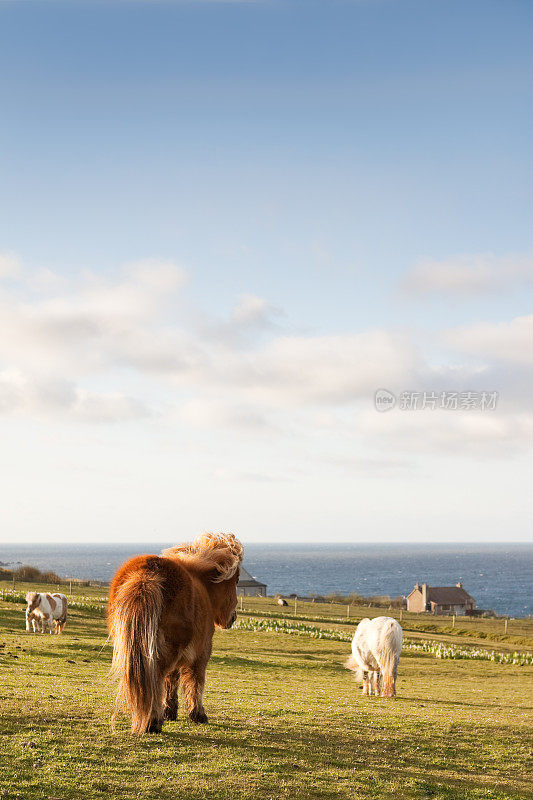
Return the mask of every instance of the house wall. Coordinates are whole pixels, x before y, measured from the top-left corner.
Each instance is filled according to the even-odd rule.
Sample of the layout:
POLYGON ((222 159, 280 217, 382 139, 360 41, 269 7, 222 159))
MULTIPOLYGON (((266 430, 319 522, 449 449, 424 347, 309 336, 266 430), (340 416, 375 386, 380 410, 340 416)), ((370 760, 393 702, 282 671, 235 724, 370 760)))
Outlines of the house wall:
POLYGON ((244 587, 242 588, 238 587, 236 592, 240 595, 249 596, 259 596, 266 597, 266 587, 244 587))
POLYGON ((432 613, 442 615, 452 614, 457 615, 465 615, 467 606, 464 604, 452 604, 438 605, 432 602, 432 613))
POLYGON ((407 610, 416 613, 420 613, 425 611, 425 604, 423 598, 422 592, 418 591, 415 591, 407 597, 407 610))

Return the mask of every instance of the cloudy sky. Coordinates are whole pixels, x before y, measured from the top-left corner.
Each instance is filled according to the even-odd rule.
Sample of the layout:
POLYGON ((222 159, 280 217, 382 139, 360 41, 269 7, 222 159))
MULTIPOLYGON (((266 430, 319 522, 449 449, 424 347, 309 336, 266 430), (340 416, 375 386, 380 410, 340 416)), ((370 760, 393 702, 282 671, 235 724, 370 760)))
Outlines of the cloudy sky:
POLYGON ((0 405, 2 493, 0 535, 2 542, 141 542, 183 540, 205 529, 232 530, 246 542, 519 541, 530 540, 533 430, 532 70, 531 39, 533 9, 529 0, 356 0, 224 2, 27 2, 0 4, 0 405), (374 397, 377 389, 392 391, 398 402, 390 411, 376 411, 374 397))

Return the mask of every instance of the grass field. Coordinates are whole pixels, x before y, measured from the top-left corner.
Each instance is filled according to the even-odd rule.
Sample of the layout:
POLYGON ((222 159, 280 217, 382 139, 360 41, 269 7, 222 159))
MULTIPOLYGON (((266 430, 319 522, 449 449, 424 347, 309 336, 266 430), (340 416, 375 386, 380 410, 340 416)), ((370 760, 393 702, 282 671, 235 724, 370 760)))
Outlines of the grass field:
MULTIPOLYGON (((128 733, 128 719, 121 716, 114 735, 108 730, 114 690, 107 677, 111 655, 104 620, 102 590, 83 591, 61 637, 25 634, 22 603, 0 601, 0 655, 2 719, 0 729, 0 797, 32 800, 43 798, 151 798, 299 798, 443 798, 531 798, 533 668, 468 659, 448 660, 406 650, 400 662, 397 699, 363 698, 350 673, 341 667, 349 651, 348 643, 302 635, 240 629, 216 633, 205 698, 210 724, 196 727, 182 714, 178 722, 166 723, 162 734, 137 738, 128 733)), ((515 632, 500 640, 502 620, 468 622, 449 632, 449 620, 403 619, 407 639, 421 642, 424 624, 438 624, 426 637, 471 647, 480 642, 500 650, 532 650, 533 623, 517 620, 515 632), (457 631, 470 626, 464 635, 457 631)), ((258 617, 282 619, 295 626, 298 617, 315 618, 307 625, 331 631, 352 632, 357 616, 377 609, 353 609, 353 619, 345 620, 343 607, 313 605, 282 609, 270 601, 246 600, 241 618, 251 626, 258 617)))

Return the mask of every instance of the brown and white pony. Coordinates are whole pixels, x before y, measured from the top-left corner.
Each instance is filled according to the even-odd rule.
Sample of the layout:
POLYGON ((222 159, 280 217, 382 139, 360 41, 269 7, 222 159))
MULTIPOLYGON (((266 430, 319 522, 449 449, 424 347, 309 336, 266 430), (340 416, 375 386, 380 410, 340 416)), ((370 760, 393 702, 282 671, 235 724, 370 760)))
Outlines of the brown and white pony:
POLYGON ((26 610, 26 630, 30 632, 30 621, 32 624, 34 634, 39 627, 43 634, 45 622, 48 624, 51 635, 54 631, 58 634, 62 633, 67 617, 67 598, 64 594, 58 593, 49 594, 49 593, 28 592, 26 596, 27 607, 26 610))
POLYGON ((204 533, 192 543, 174 547, 164 551, 161 556, 143 555, 132 558, 119 569, 111 583, 108 614, 109 629, 114 643, 112 670, 119 681, 113 724, 122 703, 126 703, 132 718, 131 730, 135 733, 160 732, 164 719, 176 720, 178 707, 178 689, 181 684, 189 718, 196 723, 208 722, 202 701, 206 667, 210 657, 215 627, 230 628, 236 618, 237 593, 236 588, 243 556, 243 547, 233 534, 204 533))

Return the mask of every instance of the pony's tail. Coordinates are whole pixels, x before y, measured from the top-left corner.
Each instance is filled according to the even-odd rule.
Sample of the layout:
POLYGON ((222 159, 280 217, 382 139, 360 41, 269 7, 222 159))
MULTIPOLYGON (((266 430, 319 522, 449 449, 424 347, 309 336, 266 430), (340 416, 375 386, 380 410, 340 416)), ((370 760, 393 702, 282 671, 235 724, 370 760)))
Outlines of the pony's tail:
POLYGON ((360 665, 358 664, 353 655, 350 655, 344 664, 345 668, 354 672, 356 678, 360 683, 363 679, 363 671, 360 665))
POLYGON ((395 694, 395 685, 396 675, 402 644, 403 635, 401 627, 395 620, 391 619, 383 633, 380 650, 380 667, 382 680, 381 691, 381 697, 393 697, 395 694))
POLYGON ((132 733, 144 733, 148 731, 152 719, 160 717, 162 706, 162 683, 159 679, 157 663, 158 647, 158 631, 162 608, 162 596, 160 576, 138 572, 130 576, 119 588, 113 602, 110 617, 110 628, 114 643, 113 657, 111 671, 119 682, 114 712, 110 721, 113 727, 120 708, 124 703, 129 707, 132 718, 132 733))

